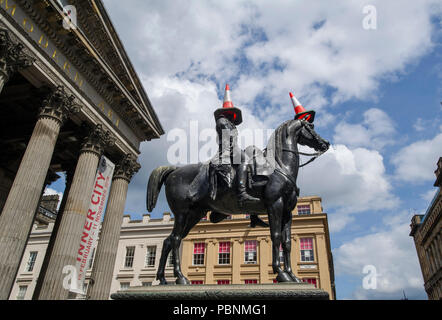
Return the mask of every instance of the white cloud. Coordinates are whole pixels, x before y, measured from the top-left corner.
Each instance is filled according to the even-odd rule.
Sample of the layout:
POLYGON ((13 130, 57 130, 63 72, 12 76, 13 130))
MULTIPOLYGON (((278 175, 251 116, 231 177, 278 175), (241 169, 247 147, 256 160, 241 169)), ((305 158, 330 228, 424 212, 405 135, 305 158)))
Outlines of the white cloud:
POLYGON ((410 228, 409 227, 411 216, 405 213, 401 213, 391 217, 384 219, 384 226, 383 230, 360 237, 354 239, 345 243, 338 248, 334 250, 334 257, 336 276, 342 275, 353 276, 360 279, 360 284, 357 289, 353 292, 353 298, 358 299, 402 299, 404 290, 408 298, 417 299, 426 299, 426 295, 423 287, 423 281, 417 256, 412 237, 409 236, 410 228), (362 283, 363 279, 367 274, 363 274, 362 269, 367 265, 375 266, 377 277, 376 276, 377 288, 373 290, 369 290, 363 289, 362 283))
POLYGON ((382 149, 388 145, 394 144, 394 135, 396 132, 394 123, 388 115, 382 110, 376 108, 372 108, 364 112, 362 124, 350 124, 344 121, 338 123, 335 129, 334 142, 344 144, 350 147, 363 147, 372 148, 378 150, 382 149))
POLYGON ((438 190, 434 188, 429 190, 428 191, 421 194, 420 193, 420 197, 428 203, 433 199, 435 195, 438 190))
POLYGON ((302 3, 281 1, 259 1, 149 2, 125 2, 110 0, 105 4, 125 42, 138 70, 150 77, 179 75, 184 79, 203 79, 207 82, 215 82, 219 88, 225 83, 239 78, 238 84, 237 103, 254 107, 255 98, 263 93, 272 104, 268 109, 268 115, 286 116, 292 112, 287 94, 290 90, 294 90, 300 101, 317 109, 339 102, 355 98, 376 100, 376 92, 380 81, 386 77, 392 79, 406 70, 406 66, 433 49, 431 35, 434 30, 430 17, 442 11, 436 0, 399 2, 374 0, 369 3, 376 6, 378 15, 378 29, 369 31, 362 29, 364 1, 335 1, 332 6, 326 1, 302 3), (333 89, 332 101, 325 94, 325 89, 333 89), (320 28, 313 28, 320 22, 324 22, 320 28))
MULTIPOLYGON (((408 65, 415 62, 433 48, 431 16, 440 12, 440 7, 432 7, 437 1, 407 1, 401 2, 371 1, 378 11, 378 29, 370 31, 362 29, 364 1, 335 1, 332 6, 326 1, 302 3, 279 1, 261 1, 149 2, 139 1, 125 2, 109 0, 105 5, 141 78, 152 103, 167 133, 174 128, 188 129, 189 120, 199 120, 201 129, 214 127, 213 111, 222 104, 218 96, 227 81, 231 84, 233 102, 243 110, 244 123, 238 128, 274 128, 284 120, 294 117, 288 94, 292 90, 306 108, 316 109, 319 128, 333 124, 339 111, 337 103, 354 99, 376 100, 379 83, 388 76, 390 80, 404 73, 408 65)), ((372 109, 366 112, 363 122, 358 124, 341 123, 341 130, 335 134, 339 142, 335 150, 324 155, 313 164, 300 171, 299 184, 303 193, 322 195, 328 208, 337 208, 344 218, 335 223, 337 230, 345 227, 344 221, 352 221, 351 213, 395 207, 398 202, 392 191, 384 166, 382 155, 370 148, 381 149, 390 143, 394 128, 389 118, 380 109, 372 109), (338 146, 342 142, 349 146, 338 146), (344 136, 343 131, 352 133, 344 136)), ((128 198, 137 196, 127 207, 144 208, 144 199, 140 199, 145 192, 148 174, 155 166, 167 164, 165 156, 169 145, 166 141, 167 134, 159 140, 142 145, 140 161, 143 167, 130 186, 128 198)))
POLYGON ((383 157, 376 151, 363 148, 350 149, 343 145, 336 145, 310 165, 301 169, 298 179, 298 184, 301 190, 301 195, 318 195, 322 197, 324 205, 324 210, 334 209, 337 213, 331 214, 329 219, 331 232, 340 231, 354 220, 353 214, 366 211, 396 208, 399 202, 397 198, 392 192, 392 188, 388 178, 385 173, 385 168, 383 164, 383 157))
POLYGON ((413 143, 408 146, 401 149, 393 156, 391 161, 395 166, 395 177, 400 181, 419 183, 435 180, 434 170, 436 169, 436 163, 441 155, 442 145, 442 132, 429 140, 421 140, 413 143))

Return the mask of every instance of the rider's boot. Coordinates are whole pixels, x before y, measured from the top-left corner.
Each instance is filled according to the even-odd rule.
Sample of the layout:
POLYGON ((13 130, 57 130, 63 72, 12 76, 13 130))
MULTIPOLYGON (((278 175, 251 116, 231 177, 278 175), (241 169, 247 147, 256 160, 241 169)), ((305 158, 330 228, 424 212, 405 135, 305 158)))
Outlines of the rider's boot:
POLYGON ((257 215, 250 215, 250 221, 251 219, 250 226, 251 228, 255 228, 256 226, 265 227, 269 227, 269 225, 258 217, 257 215))
POLYGON ((252 196, 248 194, 246 190, 247 170, 247 164, 242 164, 238 166, 238 199, 241 205, 245 201, 249 202, 253 202, 260 201, 260 199, 252 196))

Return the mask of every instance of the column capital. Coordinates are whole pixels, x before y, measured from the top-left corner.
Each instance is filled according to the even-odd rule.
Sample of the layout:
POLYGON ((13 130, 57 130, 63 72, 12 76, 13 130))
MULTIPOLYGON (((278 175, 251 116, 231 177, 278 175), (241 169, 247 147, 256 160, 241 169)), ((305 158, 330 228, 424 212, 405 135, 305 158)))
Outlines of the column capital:
POLYGON ((5 80, 7 81, 11 75, 15 72, 20 69, 26 68, 30 66, 34 63, 35 59, 31 57, 23 52, 24 46, 20 43, 14 43, 11 38, 8 30, 4 28, 0 28, 0 73, 6 78, 5 80))
POLYGON ((126 179, 129 183, 135 173, 137 173, 141 166, 136 160, 136 157, 132 154, 129 153, 124 156, 116 166, 114 175, 113 179, 119 179, 117 178, 126 179))
POLYGON ((39 118, 43 118, 45 117, 52 118, 58 121, 62 124, 67 119, 70 114, 78 113, 81 107, 78 104, 74 103, 74 96, 67 93, 66 92, 63 86, 58 86, 54 89, 53 89, 43 101, 42 106, 39 113, 39 118))
POLYGON ((80 152, 90 152, 95 153, 100 157, 103 153, 105 147, 109 147, 115 145, 115 137, 113 137, 110 131, 103 129, 103 126, 101 124, 97 124, 96 126, 91 129, 89 133, 84 139, 81 148, 80 152))

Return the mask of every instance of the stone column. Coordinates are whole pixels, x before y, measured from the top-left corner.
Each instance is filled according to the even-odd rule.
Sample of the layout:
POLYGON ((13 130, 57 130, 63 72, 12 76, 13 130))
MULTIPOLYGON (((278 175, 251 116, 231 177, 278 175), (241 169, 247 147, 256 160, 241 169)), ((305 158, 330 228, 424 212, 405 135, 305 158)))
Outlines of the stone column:
POLYGON ((20 257, 25 247, 28 235, 32 225, 36 208, 38 204, 59 132, 62 124, 71 112, 78 112, 78 107, 72 103, 74 96, 68 96, 61 86, 54 91, 44 101, 35 127, 9 193, 0 218, 0 299, 7 299, 9 292, 12 287, 15 275, 20 264, 20 257))
POLYGON ((45 255, 39 275, 36 281, 36 285, 34 290, 32 299, 34 300, 38 299, 42 285, 42 280, 44 279, 51 254, 54 246, 55 240, 56 235, 58 231, 61 219, 61 216, 64 210, 66 202, 72 182, 74 174, 75 166, 69 166, 66 171, 65 176, 65 187, 62 198, 57 215, 53 228, 49 242, 46 250, 45 255))
POLYGON ((105 300, 109 299, 110 291, 117 251, 124 210, 129 182, 134 174, 139 170, 140 166, 136 161, 136 157, 131 154, 127 154, 116 166, 111 186, 105 214, 95 255, 91 277, 87 295, 88 299, 99 300, 105 300))
POLYGON ((22 52, 24 48, 22 44, 15 44, 10 38, 8 30, 0 27, 0 94, 5 84, 9 79, 17 70, 29 67, 34 63, 34 59, 28 56, 22 52))
POLYGON ((61 216, 60 225, 57 233, 55 237, 55 241, 45 274, 42 280, 42 285, 38 299, 48 300, 61 299, 67 299, 69 296, 69 291, 63 287, 63 281, 67 274, 63 274, 63 267, 70 265, 75 267, 77 253, 86 216, 89 206, 89 201, 92 191, 99 159, 104 150, 105 146, 111 143, 109 136, 109 132, 105 132, 100 125, 97 125, 86 138, 83 143, 68 196, 66 201, 65 208, 61 216))

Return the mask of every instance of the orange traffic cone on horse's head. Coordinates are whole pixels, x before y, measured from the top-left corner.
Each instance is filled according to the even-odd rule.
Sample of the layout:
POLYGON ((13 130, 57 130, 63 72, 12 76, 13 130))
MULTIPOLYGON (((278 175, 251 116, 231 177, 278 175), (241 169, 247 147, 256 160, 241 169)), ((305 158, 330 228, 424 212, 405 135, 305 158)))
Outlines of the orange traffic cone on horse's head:
POLYGON ((291 91, 289 94, 296 114, 295 116, 295 120, 298 119, 303 119, 311 123, 314 121, 315 113, 316 112, 312 110, 306 111, 304 108, 296 98, 291 91))
POLYGON ((230 89, 228 84, 226 84, 225 91, 224 99, 222 108, 217 109, 214 113, 215 119, 216 121, 222 115, 226 117, 236 125, 242 123, 242 114, 240 109, 233 106, 233 103, 230 96, 230 89))

